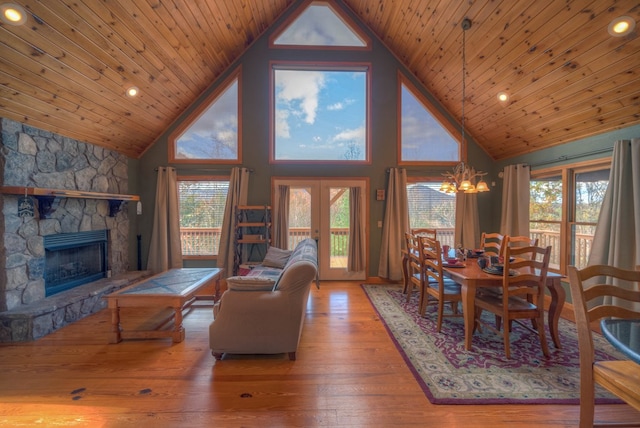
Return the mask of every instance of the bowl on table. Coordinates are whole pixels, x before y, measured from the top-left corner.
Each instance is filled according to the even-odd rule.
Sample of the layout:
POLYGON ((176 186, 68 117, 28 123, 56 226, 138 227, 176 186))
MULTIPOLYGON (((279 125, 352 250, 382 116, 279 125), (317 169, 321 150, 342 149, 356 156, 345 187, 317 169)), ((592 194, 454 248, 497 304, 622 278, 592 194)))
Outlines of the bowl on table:
POLYGON ((452 265, 454 265, 458 263, 459 259, 455 257, 448 257, 445 259, 447 264, 452 265))

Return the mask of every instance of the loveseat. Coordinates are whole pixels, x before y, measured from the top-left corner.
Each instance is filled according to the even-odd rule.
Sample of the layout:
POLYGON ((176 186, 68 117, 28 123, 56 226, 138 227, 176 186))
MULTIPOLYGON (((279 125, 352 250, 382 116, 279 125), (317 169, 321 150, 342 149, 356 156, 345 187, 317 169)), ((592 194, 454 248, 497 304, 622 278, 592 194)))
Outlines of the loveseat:
POLYGON ((209 328, 210 349, 215 358, 219 360, 225 354, 272 354, 287 353, 290 360, 296 360, 296 353, 303 327, 307 302, 312 282, 317 282, 317 245, 314 239, 305 239, 298 244, 293 251, 280 250, 274 247, 270 247, 262 264, 255 267, 245 276, 238 276, 227 278, 227 289, 214 307, 214 319, 209 328))

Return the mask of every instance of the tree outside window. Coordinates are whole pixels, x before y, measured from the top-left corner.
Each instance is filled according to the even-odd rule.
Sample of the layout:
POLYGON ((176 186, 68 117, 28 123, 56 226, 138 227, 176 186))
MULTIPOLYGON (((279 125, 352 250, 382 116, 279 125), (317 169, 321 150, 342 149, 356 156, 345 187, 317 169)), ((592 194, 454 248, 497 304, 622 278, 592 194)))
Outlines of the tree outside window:
POLYGON ((609 180, 610 159, 593 163, 582 164, 532 172, 530 187, 530 233, 533 238, 538 238, 541 246, 552 245, 551 268, 565 273, 567 265, 574 265, 579 268, 586 267, 590 253, 600 211, 609 180))

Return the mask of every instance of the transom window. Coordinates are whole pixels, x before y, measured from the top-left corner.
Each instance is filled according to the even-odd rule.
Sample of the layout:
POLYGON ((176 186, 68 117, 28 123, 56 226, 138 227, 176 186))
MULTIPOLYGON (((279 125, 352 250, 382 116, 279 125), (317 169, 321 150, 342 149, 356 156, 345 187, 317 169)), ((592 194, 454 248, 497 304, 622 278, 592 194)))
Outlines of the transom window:
POLYGON ((178 177, 178 190, 182 254, 184 258, 215 258, 218 253, 221 229, 229 184, 228 176, 224 178, 210 177, 178 177))
POLYGON ((273 63, 272 68, 272 156, 273 162, 302 161, 369 162, 368 108, 370 67, 365 64, 333 65, 289 64, 273 63))
POLYGON ((358 30, 356 25, 338 8, 334 7, 331 2, 321 1, 312 1, 306 8, 292 18, 291 22, 285 26, 282 30, 275 33, 270 44, 274 47, 288 47, 295 46, 316 47, 325 49, 340 48, 362 49, 371 47, 369 39, 358 30))

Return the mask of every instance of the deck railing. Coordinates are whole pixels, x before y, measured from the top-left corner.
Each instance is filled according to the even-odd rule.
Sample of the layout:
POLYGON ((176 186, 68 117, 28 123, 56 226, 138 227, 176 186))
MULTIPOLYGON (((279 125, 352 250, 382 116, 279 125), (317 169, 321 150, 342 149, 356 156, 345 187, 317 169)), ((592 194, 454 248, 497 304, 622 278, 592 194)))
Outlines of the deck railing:
MULTIPOLYGON (((530 231, 530 236, 539 240, 538 245, 543 247, 550 246, 552 247, 550 262, 551 267, 559 268, 560 264, 560 236, 559 232, 535 229, 530 231)), ((571 263, 575 264, 579 268, 584 268, 587 264, 589 255, 592 247, 593 235, 587 234, 575 234, 575 248, 573 248, 573 259, 571 263)), ((448 245, 451 247, 455 247, 454 236, 454 228, 437 228, 437 235, 438 239, 442 245, 448 245)))
MULTIPOLYGON (((221 228, 181 228, 182 255, 205 255, 218 253, 221 228)), ((551 262, 551 267, 560 267, 560 234, 557 232, 541 230, 531 230, 530 237, 539 239, 539 245, 545 247, 550 245, 552 247, 551 262)), ((592 245, 593 236, 586 234, 576 234, 573 263, 580 268, 586 266, 592 245)), ((330 234, 330 241, 331 256, 347 256, 348 248, 349 228, 333 228, 330 234)), ((311 228, 293 227, 289 229, 289 248, 293 249, 301 241, 311 236, 311 228)), ((437 236, 442 245, 455 246, 454 237, 454 228, 439 228, 437 236)))
MULTIPOLYGON (((202 255, 217 254, 219 249, 219 243, 221 231, 220 228, 188 228, 184 227, 180 229, 181 233, 182 255, 202 255)), ((331 244, 330 245, 332 256, 346 256, 348 251, 348 246, 349 228, 333 228, 330 233, 331 244)), ((301 241, 312 236, 310 228, 291 227, 289 231, 289 241, 288 245, 289 249, 293 249, 301 241)))
POLYGON ((180 227, 182 251, 183 256, 196 255, 216 255, 218 254, 221 231, 221 228, 202 228, 180 227))
MULTIPOLYGON (((334 228, 330 230, 330 256, 347 256, 349 241, 349 228, 334 228)), ((310 228, 292 227, 289 230, 289 249, 293 249, 302 240, 311 237, 311 232, 310 228)))

